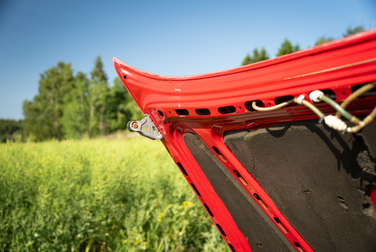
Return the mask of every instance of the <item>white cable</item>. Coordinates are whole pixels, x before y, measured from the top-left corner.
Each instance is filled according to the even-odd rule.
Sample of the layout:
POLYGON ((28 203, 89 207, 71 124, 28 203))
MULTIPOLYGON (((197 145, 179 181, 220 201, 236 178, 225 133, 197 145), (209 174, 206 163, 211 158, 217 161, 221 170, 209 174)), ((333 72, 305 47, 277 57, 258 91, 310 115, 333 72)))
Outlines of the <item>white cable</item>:
POLYGON ((347 125, 340 119, 332 115, 327 115, 329 116, 325 116, 324 120, 327 125, 332 128, 339 131, 343 131, 347 129, 347 125))
POLYGON ((305 97, 306 96, 302 94, 296 99, 296 103, 300 104, 301 105, 302 105, 302 101, 303 101, 305 97))
POLYGON ((312 91, 309 95, 309 98, 311 101, 316 103, 321 102, 321 98, 324 94, 323 92, 319 90, 314 90, 316 91, 312 91))

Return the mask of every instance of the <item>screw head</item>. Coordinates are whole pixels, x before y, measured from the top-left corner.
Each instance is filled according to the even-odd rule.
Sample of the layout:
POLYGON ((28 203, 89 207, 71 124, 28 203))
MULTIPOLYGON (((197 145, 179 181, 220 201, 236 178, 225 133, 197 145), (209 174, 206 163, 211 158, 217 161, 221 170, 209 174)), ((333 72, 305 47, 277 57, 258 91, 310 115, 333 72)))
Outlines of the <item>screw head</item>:
POLYGON ((138 123, 135 121, 134 120, 131 124, 131 127, 134 129, 138 129, 138 123))

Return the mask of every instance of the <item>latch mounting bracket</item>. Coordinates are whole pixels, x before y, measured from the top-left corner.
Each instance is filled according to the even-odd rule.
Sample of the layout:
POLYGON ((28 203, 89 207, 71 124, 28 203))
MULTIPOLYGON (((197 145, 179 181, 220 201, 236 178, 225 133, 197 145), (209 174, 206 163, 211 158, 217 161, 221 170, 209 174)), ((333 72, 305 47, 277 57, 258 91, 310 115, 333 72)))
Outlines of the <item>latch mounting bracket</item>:
POLYGON ((129 121, 127 125, 128 130, 132 132, 137 132, 141 135, 150 139, 155 140, 159 140, 163 138, 162 134, 159 131, 152 120, 151 119, 149 115, 145 115, 145 118, 140 121, 129 121))

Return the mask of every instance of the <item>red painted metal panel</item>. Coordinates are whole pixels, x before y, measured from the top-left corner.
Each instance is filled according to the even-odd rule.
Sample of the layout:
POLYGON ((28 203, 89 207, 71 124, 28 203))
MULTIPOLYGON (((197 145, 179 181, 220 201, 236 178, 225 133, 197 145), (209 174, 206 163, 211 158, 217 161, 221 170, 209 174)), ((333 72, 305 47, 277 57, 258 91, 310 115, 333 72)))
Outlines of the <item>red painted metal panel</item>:
POLYGON ((376 211, 376 187, 371 187, 373 188, 370 188, 368 192, 373 205, 376 211))
MULTIPOLYGON (((310 110, 300 104, 267 113, 248 110, 245 103, 260 99, 266 107, 275 105, 275 97, 292 96, 297 97, 302 94, 306 96, 313 90, 331 89, 336 95, 336 102, 342 102, 351 92, 351 86, 376 81, 376 29, 367 32, 262 62, 214 73, 188 76, 173 77, 150 74, 134 68, 115 58, 113 60, 115 68, 122 81, 144 114, 148 114, 164 137, 162 141, 176 163, 180 163, 187 173, 185 177, 190 185, 194 185, 200 194, 195 191, 202 204, 208 205, 213 215, 212 219, 215 224, 219 224, 225 232, 224 240, 237 251, 251 251, 248 243, 237 227, 233 219, 205 176, 185 144, 183 139, 184 133, 191 132, 198 136, 238 181, 297 251, 313 251, 310 247, 283 215, 257 181, 247 171, 223 142, 223 133, 228 130, 257 128, 289 121, 308 120, 318 118, 310 110), (224 114, 219 107, 233 106, 234 112, 224 114), (205 114, 197 113, 196 109, 205 109, 205 114), (222 157, 217 154, 213 147, 218 149, 222 157), (235 168, 242 178, 233 172, 235 168), (279 220, 277 224, 275 217, 279 220)), ((375 96, 354 101, 347 109, 355 115, 369 114, 376 102, 375 96)), ((333 109, 325 104, 316 104, 325 113, 334 113, 333 109)))

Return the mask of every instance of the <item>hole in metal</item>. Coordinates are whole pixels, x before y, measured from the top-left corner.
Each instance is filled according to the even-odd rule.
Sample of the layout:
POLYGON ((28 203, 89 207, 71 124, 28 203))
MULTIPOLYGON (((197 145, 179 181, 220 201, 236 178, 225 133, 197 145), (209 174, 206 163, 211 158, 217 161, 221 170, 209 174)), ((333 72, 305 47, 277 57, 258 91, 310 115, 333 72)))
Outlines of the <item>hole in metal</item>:
POLYGON ((258 194, 254 193, 254 196, 260 204, 260 205, 266 209, 269 207, 265 204, 265 203, 259 196, 258 194))
POLYGON ((287 229, 285 228, 283 224, 282 224, 278 218, 274 217, 274 219, 281 229, 286 233, 288 233, 287 229))
MULTIPOLYGON (((276 96, 275 101, 274 99, 276 105, 280 104, 284 102, 290 101, 290 100, 294 99, 294 97, 290 95, 285 96, 277 97, 276 96)), ((296 103, 291 103, 288 105, 284 107, 287 107, 296 106, 296 103)))
POLYGON ((332 100, 336 100, 336 96, 335 92, 329 89, 323 89, 325 90, 321 90, 324 94, 325 95, 332 99, 332 100))
POLYGON ((128 77, 125 75, 123 75, 123 79, 126 79, 128 77))
POLYGON ((222 160, 222 161, 227 162, 227 160, 215 146, 213 146, 213 149, 222 160))
POLYGON ((197 109, 195 110, 198 116, 199 115, 210 115, 211 114, 209 109, 204 108, 202 109, 197 109))
POLYGON ((195 186, 195 185, 191 183, 192 188, 193 188, 198 196, 201 197, 200 193, 199 192, 195 186))
MULTIPOLYGON (((253 109, 252 104, 255 101, 247 101, 245 104, 245 108, 249 111, 257 111, 253 109)), ((258 100, 255 100, 257 106, 260 107, 265 107, 262 101, 258 100)))
POLYGON ((233 106, 225 106, 227 107, 222 107, 218 108, 218 110, 220 114, 225 114, 234 113, 236 112, 236 108, 233 106))
POLYGON ((223 236, 226 236, 225 232, 223 230, 219 224, 216 224, 216 225, 220 231, 223 236))
POLYGON ((189 115, 189 114, 188 110, 184 109, 177 109, 175 110, 178 115, 189 115))
POLYGON ((177 163, 177 164, 180 169, 185 176, 188 176, 187 172, 185 170, 182 165, 178 162, 177 163))
MULTIPOLYGON (((357 98, 363 98, 371 96, 376 96, 376 87, 364 93, 357 98)), ((365 85, 368 84, 368 83, 364 84, 360 84, 352 86, 351 91, 353 93, 360 88, 365 85)))
POLYGON ((244 185, 248 185, 248 184, 244 178, 235 170, 233 170, 234 173, 244 185))
POLYGON ((214 216, 209 207, 205 204, 204 205, 204 206, 209 214, 210 216, 214 217, 214 216))
POLYGON ((304 251, 299 244, 300 243, 294 242, 294 244, 300 252, 304 252, 304 251))
POLYGON ((159 110, 157 111, 161 118, 165 117, 164 116, 163 112, 162 112, 159 110))

